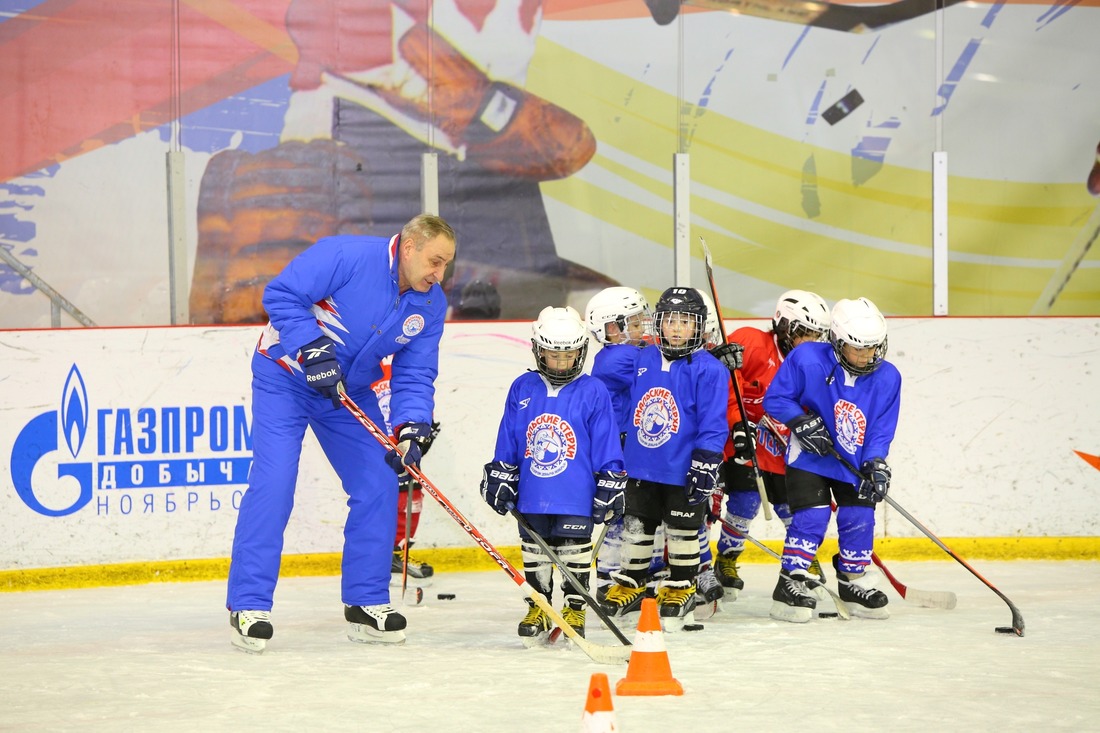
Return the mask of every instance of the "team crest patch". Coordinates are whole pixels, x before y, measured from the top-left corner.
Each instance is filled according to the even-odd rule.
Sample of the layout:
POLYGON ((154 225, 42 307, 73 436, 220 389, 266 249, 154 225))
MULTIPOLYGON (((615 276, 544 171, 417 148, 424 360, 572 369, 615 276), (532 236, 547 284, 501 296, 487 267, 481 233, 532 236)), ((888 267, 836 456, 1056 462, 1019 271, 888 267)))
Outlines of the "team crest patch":
POLYGON ((676 402, 671 392, 664 388, 652 388, 641 397, 635 407, 633 417, 633 425, 638 427, 638 441, 645 448, 656 448, 668 442, 674 434, 678 433, 681 419, 676 402))
POLYGON ((857 448, 864 444, 866 427, 866 417, 856 404, 844 400, 838 400, 834 407, 834 413, 836 428, 836 439, 841 448, 849 454, 853 455, 857 454, 857 448))
POLYGON ((404 322, 402 328, 403 334, 407 337, 412 337, 418 334, 423 330, 425 323, 423 316, 419 314, 412 314, 404 322))
POLYGON ((533 475, 540 478, 552 477, 565 471, 568 466, 568 461, 575 458, 577 450, 577 439, 574 430, 568 422, 556 415, 544 413, 530 422, 526 431, 527 443, 525 457, 531 457, 530 469, 533 475))

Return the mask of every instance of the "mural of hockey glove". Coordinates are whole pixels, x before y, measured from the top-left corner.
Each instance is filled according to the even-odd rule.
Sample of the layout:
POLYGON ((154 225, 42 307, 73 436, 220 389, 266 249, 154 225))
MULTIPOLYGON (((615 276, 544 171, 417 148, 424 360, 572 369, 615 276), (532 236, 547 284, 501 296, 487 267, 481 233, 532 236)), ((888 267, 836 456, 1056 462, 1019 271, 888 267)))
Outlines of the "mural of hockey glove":
POLYGON ((495 461, 484 465, 483 477, 480 487, 481 496, 494 511, 503 516, 516 507, 517 495, 517 490, 520 477, 518 466, 499 461, 495 461))
POLYGON ((392 449, 386 454, 385 459, 388 464, 400 477, 407 473, 406 466, 412 466, 418 468, 423 455, 425 444, 430 440, 432 433, 432 425, 425 423, 410 422, 401 425, 397 432, 397 450, 392 449))
POLYGON ((541 181, 566 177, 581 169, 595 153, 596 139, 584 121, 562 108, 509 83, 492 80, 466 56, 424 23, 417 23, 397 41, 399 63, 385 71, 356 75, 327 70, 323 77, 336 94, 385 114, 410 134, 422 137, 426 122, 433 122, 448 140, 436 140, 436 145, 489 170, 510 176, 541 181), (431 114, 427 104, 429 83, 432 101, 431 114))
POLYGON ((722 459, 722 453, 697 449, 692 452, 691 464, 687 476, 686 492, 688 504, 694 506, 702 503, 711 497, 718 487, 718 474, 722 459))
POLYGON ((349 148, 329 139, 307 142, 291 141, 258 153, 236 150, 224 150, 211 157, 202 176, 197 207, 198 239, 189 305, 191 323, 264 323, 267 319, 260 300, 265 286, 296 255, 322 237, 335 234, 368 234, 372 208, 371 186, 366 166, 349 148))
POLYGON ((756 433, 756 425, 750 421, 740 421, 735 423, 731 431, 731 440, 734 451, 733 460, 737 465, 749 465, 756 451, 755 437, 756 433))
POLYGON ((826 428, 823 419, 817 414, 811 412, 799 416, 791 420, 787 424, 804 449, 819 456, 828 455, 833 446, 833 441, 826 428))
POLYGON ((342 370, 335 356, 335 344, 333 340, 325 335, 305 345, 300 351, 302 368, 305 374, 307 384, 324 396, 330 399, 335 407, 341 407, 339 391, 339 386, 343 378, 342 370))
POLYGON ((729 342, 718 346, 711 350, 711 354, 717 358, 732 372, 742 368, 744 347, 736 342, 729 342))
POLYGON ((891 470, 887 463, 881 458, 873 458, 863 462, 860 469, 863 479, 858 486, 858 494, 860 499, 881 502, 888 494, 891 477, 891 470))
POLYGON ((596 480, 596 493, 594 498, 592 518, 596 524, 605 523, 613 523, 622 516, 625 510, 625 490, 627 482, 627 472, 613 471, 600 471, 595 474, 596 480))

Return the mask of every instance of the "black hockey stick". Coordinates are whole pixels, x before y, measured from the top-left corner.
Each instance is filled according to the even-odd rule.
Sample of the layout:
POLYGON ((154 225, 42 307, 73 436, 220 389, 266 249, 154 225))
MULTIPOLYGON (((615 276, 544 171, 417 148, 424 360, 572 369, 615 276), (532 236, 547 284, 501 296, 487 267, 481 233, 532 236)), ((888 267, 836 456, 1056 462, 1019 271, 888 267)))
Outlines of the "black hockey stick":
POLYGON ((513 508, 510 513, 518 523, 558 568, 574 589, 594 611, 604 624, 619 640, 623 645, 630 646, 631 642, 627 638, 613 622, 597 601, 591 596, 575 575, 541 536, 534 529, 519 510, 513 508))
MULTIPOLYGON (((840 598, 838 594, 827 587, 823 582, 808 577, 805 584, 812 588, 822 588, 830 595, 834 602, 838 613, 841 618, 847 620, 851 619, 851 613, 845 601, 840 598)), ((730 522, 723 517, 719 517, 719 520, 728 531, 751 542, 757 547, 782 563, 782 556, 758 540, 747 533, 739 530, 730 522)))
MULTIPOLYGON (((877 554, 872 550, 871 560, 883 573, 897 593, 904 599, 917 605, 928 608, 954 609, 957 604, 957 598, 954 592, 948 591, 929 591, 912 588, 906 585, 897 579, 877 554)), ((783 436, 776 422, 770 415, 764 414, 759 424, 770 432, 781 446, 786 449, 788 440, 783 436)), ((838 510, 835 502, 830 502, 831 509, 834 513, 838 510)))
MULTIPOLYGON (((706 270, 712 298, 714 302, 719 330, 723 343, 727 344, 727 335, 717 293, 713 270, 711 253, 704 239, 700 235, 700 240, 704 253, 706 270)), ((760 470, 755 448, 755 439, 750 435, 753 444, 751 454, 751 467, 761 500, 765 520, 771 521, 774 517, 760 470)), ((731 381, 742 420, 748 428, 748 417, 738 382, 737 375, 731 370, 731 381)))
MULTIPOLYGON (((1012 618, 1012 627, 996 627, 995 631, 999 633, 1014 633, 1020 637, 1024 636, 1025 624, 1019 609, 1012 603, 1010 599, 994 586, 957 554, 953 551, 933 533, 888 495, 881 498, 919 529, 942 550, 963 566, 1005 602, 1011 610, 1012 618)), ((834 457, 855 477, 862 481, 867 478, 832 447, 828 452, 834 457)))
MULTIPOLYGON (((475 541, 520 588, 523 593, 545 612, 556 625, 587 655, 595 662, 605 664, 618 664, 628 660, 631 649, 621 646, 614 647, 596 644, 587 640, 573 629, 543 595, 526 582, 525 578, 484 536, 481 532, 468 521, 451 501, 415 466, 406 466, 407 470, 413 477, 475 541)), ((396 443, 371 420, 341 388, 340 401, 382 446, 402 454, 396 443)))

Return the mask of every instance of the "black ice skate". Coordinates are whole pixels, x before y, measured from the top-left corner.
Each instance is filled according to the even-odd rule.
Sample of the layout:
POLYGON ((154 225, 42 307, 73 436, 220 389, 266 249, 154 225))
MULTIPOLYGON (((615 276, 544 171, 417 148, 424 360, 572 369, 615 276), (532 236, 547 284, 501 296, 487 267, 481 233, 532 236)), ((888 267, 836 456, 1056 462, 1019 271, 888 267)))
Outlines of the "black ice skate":
POLYGON ((840 598, 849 604, 853 615, 864 618, 875 619, 889 619, 889 612, 886 607, 889 601, 888 596, 883 592, 874 587, 873 578, 866 573, 854 574, 847 574, 839 570, 839 555, 833 555, 833 565, 837 575, 840 598))
MULTIPOLYGON (((427 587, 431 585, 431 579, 434 575, 434 569, 430 564, 416 560, 411 554, 408 559, 408 578, 413 579, 418 586, 427 587)), ((404 554, 403 549, 394 549, 391 565, 391 586, 400 585, 403 570, 404 554)))
POLYGON ((701 566, 695 580, 696 588, 696 606, 694 610, 694 617, 696 621, 706 620, 712 616, 721 609, 722 600, 725 596, 725 589, 718 580, 712 566, 708 564, 701 566))
POLYGON ((394 609, 389 603, 369 606, 345 605, 344 610, 345 619, 349 622, 348 637, 351 641, 362 643, 384 643, 403 644, 406 639, 404 630, 407 624, 405 617, 394 609))
POLYGON ((725 597, 728 601, 736 600, 739 593, 744 587, 744 581, 739 577, 737 560, 740 555, 739 551, 727 554, 720 555, 715 559, 714 570, 715 576, 726 590, 725 597))
POLYGON ((266 647, 266 642, 273 637, 273 628, 270 622, 270 611, 244 610, 230 613, 230 625, 236 630, 231 640, 233 645, 249 653, 262 653, 266 647))
POLYGON ((662 583, 658 590, 657 601, 661 623, 664 631, 668 633, 673 633, 682 630, 686 622, 694 623, 694 616, 693 612, 696 606, 696 584, 691 581, 673 581, 669 580, 662 583))
POLYGON ((520 637, 525 647, 531 648, 545 643, 549 634, 551 626, 551 621, 544 611, 531 600, 527 600, 529 607, 528 611, 517 627, 517 633, 520 637))
POLYGON ((806 586, 808 576, 804 570, 794 570, 789 573, 785 570, 781 570, 778 582, 772 595, 773 601, 770 616, 775 619, 796 623, 804 623, 810 620, 816 607, 816 598, 806 586))
POLYGON ((621 616, 639 611, 643 600, 646 594, 646 587, 637 585, 636 581, 626 575, 614 575, 615 582, 608 588, 605 598, 601 602, 601 606, 610 617, 621 616))

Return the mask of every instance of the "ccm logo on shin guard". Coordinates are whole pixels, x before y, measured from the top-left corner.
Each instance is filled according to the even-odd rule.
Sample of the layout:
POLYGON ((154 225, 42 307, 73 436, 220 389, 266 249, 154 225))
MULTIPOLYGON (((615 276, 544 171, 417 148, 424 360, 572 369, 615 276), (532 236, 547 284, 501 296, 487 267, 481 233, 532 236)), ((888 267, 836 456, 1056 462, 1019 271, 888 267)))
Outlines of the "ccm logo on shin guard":
POLYGON ((585 530, 587 527, 587 525, 563 524, 562 528, 566 530, 585 530))

